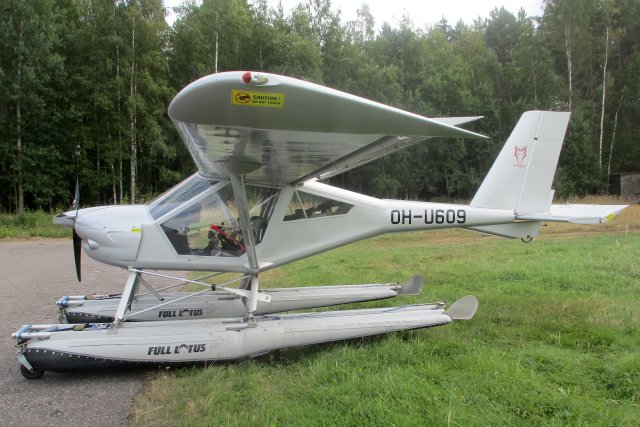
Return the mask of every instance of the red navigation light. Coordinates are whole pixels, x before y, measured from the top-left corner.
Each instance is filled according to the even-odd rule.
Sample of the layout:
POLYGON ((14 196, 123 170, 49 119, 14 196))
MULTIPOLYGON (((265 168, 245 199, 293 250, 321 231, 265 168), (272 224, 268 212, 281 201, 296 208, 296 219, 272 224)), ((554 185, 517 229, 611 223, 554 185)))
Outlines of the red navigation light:
POLYGON ((248 84, 255 85, 263 85, 268 83, 270 81, 266 75, 259 73, 254 73, 247 71, 242 74, 242 80, 245 84, 250 85, 248 84))

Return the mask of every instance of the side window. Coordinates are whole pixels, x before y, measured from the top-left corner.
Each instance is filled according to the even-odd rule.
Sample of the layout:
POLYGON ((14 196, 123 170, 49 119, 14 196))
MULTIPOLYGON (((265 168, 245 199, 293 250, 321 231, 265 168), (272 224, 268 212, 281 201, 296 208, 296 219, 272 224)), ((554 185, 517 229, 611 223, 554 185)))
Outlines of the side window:
POLYGON ((329 216, 342 215, 348 213, 354 205, 300 191, 295 191, 290 202, 284 221, 289 221, 329 216))

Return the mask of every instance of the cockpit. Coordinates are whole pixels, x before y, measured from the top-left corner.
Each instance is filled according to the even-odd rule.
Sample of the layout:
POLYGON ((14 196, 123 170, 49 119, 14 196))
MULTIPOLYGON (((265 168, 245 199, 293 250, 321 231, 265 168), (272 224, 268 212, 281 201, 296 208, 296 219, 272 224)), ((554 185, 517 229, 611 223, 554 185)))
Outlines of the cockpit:
MULTIPOLYGON (((149 213, 156 220, 175 250, 179 255, 225 257, 238 257, 245 253, 244 237, 240 227, 238 210, 231 184, 227 181, 209 179, 195 174, 152 201, 149 205, 149 213)), ((278 189, 246 185, 246 191, 253 239, 256 245, 260 244, 268 226, 277 201, 278 189)))

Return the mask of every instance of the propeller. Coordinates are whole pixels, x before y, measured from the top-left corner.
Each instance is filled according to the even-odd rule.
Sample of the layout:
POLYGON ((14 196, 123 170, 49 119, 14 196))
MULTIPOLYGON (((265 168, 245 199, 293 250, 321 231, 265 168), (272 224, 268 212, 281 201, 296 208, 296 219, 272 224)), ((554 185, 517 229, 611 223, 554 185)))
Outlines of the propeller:
MULTIPOLYGON (((80 195, 78 170, 78 160, 76 160, 76 179, 74 197, 70 211, 56 215, 53 219, 54 224, 65 226, 72 228, 74 256, 77 278, 80 283, 81 281, 81 265, 82 239, 77 233, 75 228, 79 210, 80 195), (75 214, 70 214, 70 212, 75 210, 75 214)), ((76 152, 76 157, 79 156, 79 151, 76 152)))
POLYGON ((75 190, 74 199, 72 203, 72 210, 76 210, 76 215, 74 216, 73 223, 72 234, 73 232, 73 245, 75 266, 77 278, 80 283, 81 281, 81 260, 82 244, 82 240, 75 230, 75 225, 77 218, 80 197, 79 186, 79 180, 77 176, 75 190))
POLYGON ((82 241, 80 237, 76 232, 74 226, 73 231, 73 242, 74 256, 76 272, 77 278, 80 283, 81 281, 81 251, 82 241))

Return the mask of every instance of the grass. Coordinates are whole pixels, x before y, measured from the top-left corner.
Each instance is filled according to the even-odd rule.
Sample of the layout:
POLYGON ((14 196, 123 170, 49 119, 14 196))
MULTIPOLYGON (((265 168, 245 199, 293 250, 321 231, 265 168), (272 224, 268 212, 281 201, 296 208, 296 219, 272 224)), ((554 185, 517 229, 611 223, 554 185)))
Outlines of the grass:
POLYGON ((53 215, 42 211, 27 211, 22 214, 15 215, 0 213, 0 239, 7 238, 16 238, 20 239, 36 237, 45 238, 56 238, 71 237, 71 229, 69 228, 53 224, 53 215))
POLYGON ((354 244, 267 272, 260 283, 268 287, 344 283, 371 283, 401 280, 420 273, 427 283, 420 296, 357 305, 357 307, 386 306, 440 300, 452 301, 466 294, 476 294, 481 306, 473 320, 436 328, 281 351, 278 360, 254 359, 205 367, 151 372, 145 391, 137 398, 130 419, 132 425, 238 426, 409 425, 639 425, 640 415, 640 249, 640 206, 632 206, 611 222, 602 226, 549 225, 534 242, 527 244, 455 230, 449 231, 388 235, 354 244))

